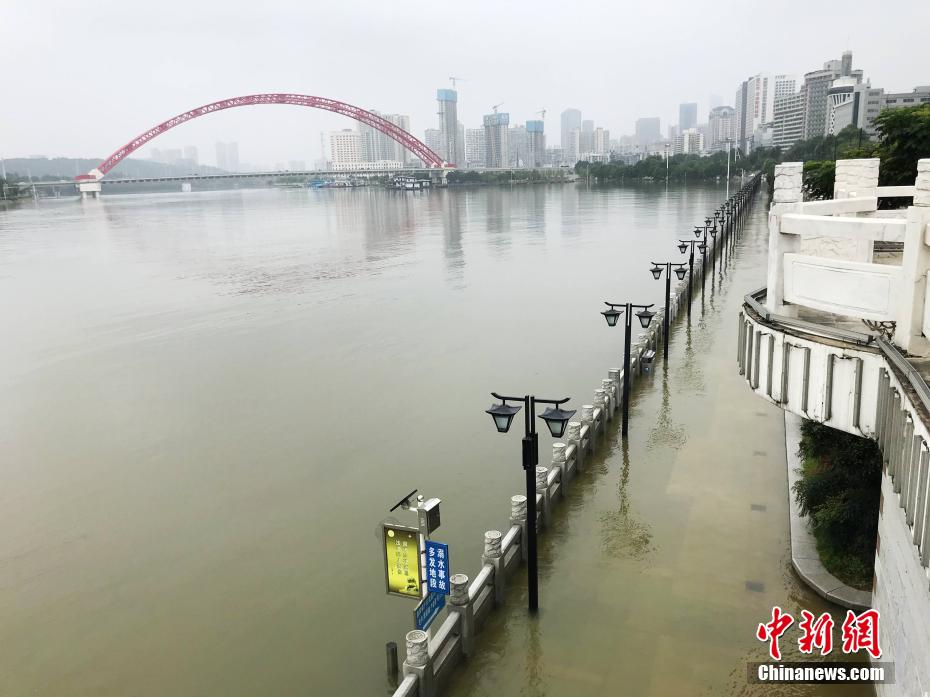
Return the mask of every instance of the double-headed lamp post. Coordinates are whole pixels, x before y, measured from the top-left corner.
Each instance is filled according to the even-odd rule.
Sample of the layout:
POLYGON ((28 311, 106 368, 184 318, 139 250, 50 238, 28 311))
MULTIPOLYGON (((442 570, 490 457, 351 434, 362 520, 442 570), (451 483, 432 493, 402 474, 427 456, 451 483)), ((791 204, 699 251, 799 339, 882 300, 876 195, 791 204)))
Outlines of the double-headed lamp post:
POLYGON ((669 325, 670 317, 670 304, 671 276, 673 269, 679 280, 681 280, 685 277, 686 271, 683 264, 678 264, 670 262, 666 262, 660 263, 652 262, 653 266, 650 270, 655 280, 660 280, 664 268, 666 272, 665 305, 663 332, 663 355, 666 363, 668 359, 669 325))
POLYGON ((621 431, 623 438, 627 436, 628 430, 630 378, 631 323, 634 307, 640 310, 635 313, 644 329, 648 327, 655 313, 648 310, 654 305, 637 305, 630 303, 621 304, 605 302, 609 309, 601 312, 610 327, 616 326, 621 314, 625 315, 624 361, 623 366, 622 413, 622 426, 621 431))
POLYGON ((525 428, 522 450, 522 462, 525 473, 527 508, 526 518, 527 556, 528 610, 534 614, 538 608, 538 575, 536 521, 536 467, 538 463, 538 435, 535 428, 535 404, 540 403, 552 405, 538 417, 544 419, 553 438, 562 438, 569 421, 576 412, 575 410, 565 410, 560 407, 571 399, 553 400, 543 399, 530 395, 519 397, 510 397, 491 392, 494 398, 501 400, 500 404, 493 405, 485 412, 491 415, 498 432, 507 433, 515 416, 522 408, 507 402, 520 402, 524 408, 525 428))
POLYGON ((695 244, 702 255, 706 249, 706 245, 700 240, 680 240, 678 247, 679 251, 683 254, 687 253, 690 245, 688 286, 689 290, 688 295, 688 315, 691 316, 691 310, 693 287, 693 275, 694 253, 695 244))

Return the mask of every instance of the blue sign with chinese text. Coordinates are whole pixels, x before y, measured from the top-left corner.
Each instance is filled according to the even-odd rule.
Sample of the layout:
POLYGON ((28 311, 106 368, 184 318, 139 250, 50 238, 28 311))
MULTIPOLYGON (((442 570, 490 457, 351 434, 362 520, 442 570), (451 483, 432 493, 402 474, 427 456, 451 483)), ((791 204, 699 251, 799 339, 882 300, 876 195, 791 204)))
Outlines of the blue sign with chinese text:
POLYGON ((417 630, 426 630, 436 617, 445 605, 445 595, 438 593, 430 592, 418 605, 415 610, 415 625, 417 630))
POLYGON ((449 583, 449 556, 447 544, 430 540, 426 540, 425 544, 427 589, 432 593, 437 593, 449 596, 451 590, 449 583))

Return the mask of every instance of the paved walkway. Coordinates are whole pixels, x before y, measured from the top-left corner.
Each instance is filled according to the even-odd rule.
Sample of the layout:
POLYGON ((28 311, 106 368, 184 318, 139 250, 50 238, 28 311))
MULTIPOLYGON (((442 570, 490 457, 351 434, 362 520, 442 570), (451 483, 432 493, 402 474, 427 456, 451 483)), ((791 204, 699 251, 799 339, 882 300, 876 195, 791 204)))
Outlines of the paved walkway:
MULTIPOLYGON (((568 505, 559 507, 554 528, 540 539, 541 613, 536 621, 526 618, 524 588, 510 588, 506 610, 496 613, 479 640, 476 654, 457 675, 447 693, 456 697, 494 695, 639 695, 866 695, 871 689, 823 686, 781 688, 747 684, 747 662, 767 659, 766 646, 753 637, 757 624, 770 619, 773 604, 793 613, 833 611, 841 624, 841 614, 805 586, 792 571, 789 540, 784 419, 781 410, 753 396, 737 372, 735 357, 737 315, 743 294, 764 284, 766 249, 766 201, 762 197, 719 290, 708 285, 704 302, 696 296, 691 326, 680 322, 674 327, 668 368, 658 358, 654 376, 641 381, 633 397, 629 445, 621 444, 616 421, 611 424, 608 444, 570 490, 568 505)), ((794 635, 782 643, 785 660, 798 659, 794 635)))

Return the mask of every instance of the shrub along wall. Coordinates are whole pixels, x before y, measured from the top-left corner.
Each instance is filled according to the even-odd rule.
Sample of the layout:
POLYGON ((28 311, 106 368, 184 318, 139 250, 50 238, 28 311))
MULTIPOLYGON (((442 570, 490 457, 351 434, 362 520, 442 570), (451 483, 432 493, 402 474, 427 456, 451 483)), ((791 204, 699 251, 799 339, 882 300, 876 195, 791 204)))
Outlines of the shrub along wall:
POLYGON ((845 583, 864 590, 871 589, 878 522, 882 466, 880 449, 873 440, 848 434, 806 419, 802 425, 800 452, 804 460, 802 476, 793 487, 802 515, 809 516, 822 562, 827 569, 845 583))

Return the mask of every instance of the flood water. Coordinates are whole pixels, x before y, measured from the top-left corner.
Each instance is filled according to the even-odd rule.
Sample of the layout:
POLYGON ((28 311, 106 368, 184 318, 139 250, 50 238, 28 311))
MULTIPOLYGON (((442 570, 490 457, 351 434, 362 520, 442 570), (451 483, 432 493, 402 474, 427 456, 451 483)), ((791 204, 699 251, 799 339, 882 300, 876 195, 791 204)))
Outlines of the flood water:
MULTIPOLYGON (((510 496, 522 490, 519 434, 498 435, 485 413, 492 390, 590 402, 607 369, 621 364, 622 329, 609 329, 599 314, 604 300, 660 303, 665 283, 652 280, 649 261, 683 260, 674 245, 724 199, 723 187, 593 189, 569 185, 423 192, 266 190, 105 197, 97 202, 55 201, 0 214, 0 695, 118 697, 389 694, 383 646, 412 628, 412 601, 386 596, 377 530, 392 504, 413 489, 442 499, 442 526, 434 537, 450 544, 452 572, 476 574, 484 530, 507 526, 510 496)), ((695 308, 692 324, 673 328, 670 364, 637 387, 628 445, 612 435, 540 541, 541 614, 528 622, 522 572, 449 691, 453 695, 871 694, 851 688, 765 688, 745 685, 746 662, 765 658, 754 631, 777 604, 790 611, 827 609, 789 569, 782 414, 741 386, 734 359, 737 308, 743 293, 765 284, 764 200, 760 202, 733 264, 695 308)), ((543 460, 552 440, 541 434, 543 460)))

